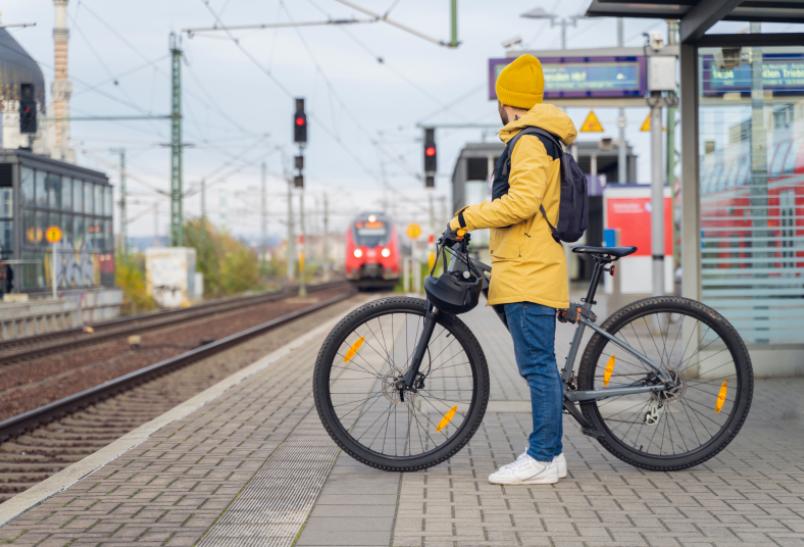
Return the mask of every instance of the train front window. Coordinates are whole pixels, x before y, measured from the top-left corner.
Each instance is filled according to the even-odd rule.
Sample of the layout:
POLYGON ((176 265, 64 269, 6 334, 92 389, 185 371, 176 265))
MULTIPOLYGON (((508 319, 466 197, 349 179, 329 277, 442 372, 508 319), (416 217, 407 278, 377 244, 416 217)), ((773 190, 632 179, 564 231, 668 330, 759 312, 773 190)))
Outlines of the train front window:
POLYGON ((357 221, 354 226, 355 241, 358 246, 373 247, 385 244, 388 239, 388 227, 383 221, 357 221))

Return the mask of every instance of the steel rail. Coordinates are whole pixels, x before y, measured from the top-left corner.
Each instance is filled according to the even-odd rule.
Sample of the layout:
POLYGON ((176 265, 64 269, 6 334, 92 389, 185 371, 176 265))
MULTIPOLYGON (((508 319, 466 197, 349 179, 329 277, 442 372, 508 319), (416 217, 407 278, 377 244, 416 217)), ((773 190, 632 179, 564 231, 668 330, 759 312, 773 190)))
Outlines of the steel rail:
MULTIPOLYGON (((275 301, 292 295, 292 289, 287 288, 270 293, 218 300, 188 308, 139 315, 114 319, 92 325, 94 332, 88 333, 81 327, 0 342, 0 366, 11 363, 77 347, 94 344, 125 335, 138 333, 167 325, 180 323, 193 320, 214 314, 275 301)), ((336 281, 312 286, 309 291, 315 292, 337 286, 344 281, 336 281)))
POLYGON ((128 373, 26 412, 10 417, 0 422, 0 443, 114 395, 123 392, 147 381, 203 359, 299 318, 320 310, 349 298, 354 294, 354 290, 345 288, 344 292, 333 297, 304 308, 290 312, 181 354, 128 373))

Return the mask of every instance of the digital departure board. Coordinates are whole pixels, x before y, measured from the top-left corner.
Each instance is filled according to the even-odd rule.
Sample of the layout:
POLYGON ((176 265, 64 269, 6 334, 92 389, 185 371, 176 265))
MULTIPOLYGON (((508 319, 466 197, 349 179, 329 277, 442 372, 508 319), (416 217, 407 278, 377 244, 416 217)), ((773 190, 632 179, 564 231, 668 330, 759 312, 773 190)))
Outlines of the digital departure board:
MULTIPOLYGON (((586 99, 591 98, 604 99, 639 98, 645 96, 647 91, 647 64, 644 56, 586 56, 582 57, 540 57, 544 73, 545 83, 545 100, 566 99, 586 99)), ((514 58, 491 58, 489 62, 489 99, 496 99, 495 84, 498 74, 514 58)))
POLYGON ((752 63, 744 62, 734 67, 728 67, 720 66, 714 55, 702 55, 702 81, 703 95, 708 97, 719 96, 729 93, 737 93, 743 96, 750 96, 755 75, 760 80, 763 92, 771 92, 775 95, 804 95, 804 54, 796 53, 763 53, 762 62, 756 75, 752 63))

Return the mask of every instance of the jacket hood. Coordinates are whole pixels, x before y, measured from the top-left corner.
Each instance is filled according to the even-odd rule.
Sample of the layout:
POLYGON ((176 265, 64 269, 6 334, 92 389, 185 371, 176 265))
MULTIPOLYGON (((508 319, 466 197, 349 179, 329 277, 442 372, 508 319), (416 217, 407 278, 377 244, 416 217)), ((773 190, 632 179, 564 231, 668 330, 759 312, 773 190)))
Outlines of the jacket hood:
POLYGON ((564 144, 569 145, 576 139, 577 133, 574 123, 564 111, 555 105, 543 103, 537 103, 529 111, 518 119, 507 123, 499 132, 499 137, 505 144, 521 130, 526 127, 539 127, 559 137, 564 144))

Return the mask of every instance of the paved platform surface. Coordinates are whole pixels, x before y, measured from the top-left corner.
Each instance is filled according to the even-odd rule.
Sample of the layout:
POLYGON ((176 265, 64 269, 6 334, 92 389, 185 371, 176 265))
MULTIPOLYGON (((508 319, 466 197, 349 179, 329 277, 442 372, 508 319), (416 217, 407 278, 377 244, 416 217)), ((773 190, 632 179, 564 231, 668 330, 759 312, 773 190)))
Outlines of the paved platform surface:
MULTIPOLYGON (((489 308, 474 310, 466 319, 480 339, 492 369, 492 402, 483 424, 468 446, 448 462, 424 472, 405 474, 380 472, 357 463, 336 448, 319 423, 311 395, 311 367, 324 334, 317 335, 180 420, 169 424, 107 465, 0 527, 0 541, 15 545, 282 545, 317 546, 588 545, 804 545, 804 419, 802 415, 803 379, 758 381, 753 409, 744 430, 723 454, 692 470, 673 473, 644 472, 619 461, 581 433, 571 418, 565 418, 565 450, 571 475, 556 486, 503 487, 487 484, 486 474, 520 453, 530 426, 528 394, 516 372, 510 339, 489 308)), ((562 360, 571 330, 561 325, 557 350, 562 360)))

